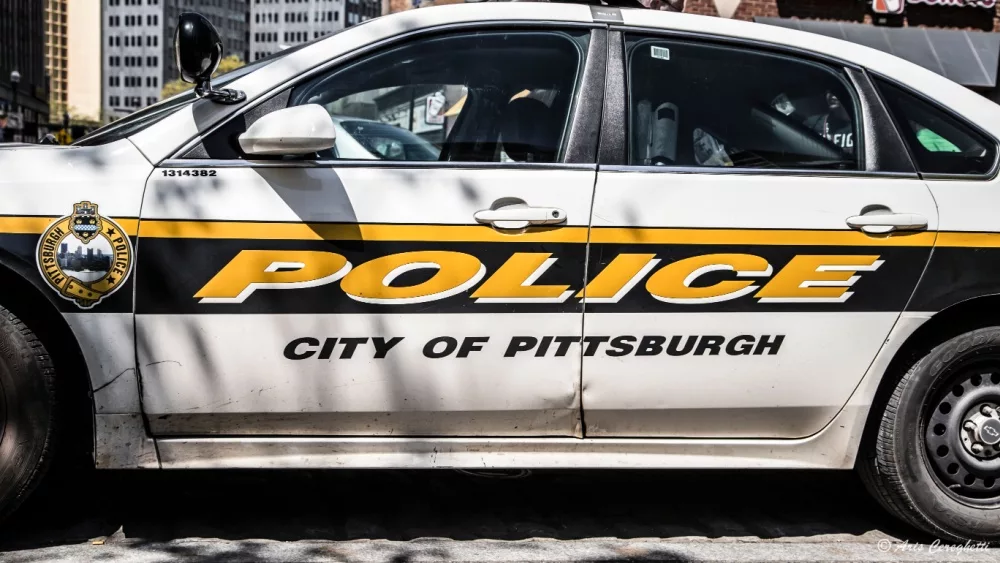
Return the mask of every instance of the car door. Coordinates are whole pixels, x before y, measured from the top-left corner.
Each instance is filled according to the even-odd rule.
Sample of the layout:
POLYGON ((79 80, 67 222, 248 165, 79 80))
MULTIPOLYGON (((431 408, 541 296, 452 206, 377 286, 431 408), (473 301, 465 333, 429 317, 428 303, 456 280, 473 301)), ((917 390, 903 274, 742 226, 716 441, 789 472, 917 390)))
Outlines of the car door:
POLYGON ((609 76, 626 76, 624 106, 606 107, 602 152, 594 203, 585 320, 583 399, 587 436, 742 437, 797 438, 820 430, 847 401, 903 310, 927 262, 934 240, 938 214, 928 189, 914 172, 904 147, 864 72, 844 64, 752 45, 625 32, 624 43, 608 39, 624 67, 609 76), (618 154, 603 147, 624 147, 618 154))
POLYGON ((187 153, 163 163, 150 179, 142 212, 136 309, 145 408, 154 434, 240 434, 394 436, 580 436, 580 350, 583 305, 575 295, 584 282, 585 249, 595 172, 596 137, 584 131, 598 128, 607 40, 602 30, 534 26, 527 29, 472 29, 430 34, 385 47, 309 75, 223 124, 187 153), (237 138, 263 114, 306 103, 323 107, 335 122, 336 146, 308 158, 247 156, 237 138))

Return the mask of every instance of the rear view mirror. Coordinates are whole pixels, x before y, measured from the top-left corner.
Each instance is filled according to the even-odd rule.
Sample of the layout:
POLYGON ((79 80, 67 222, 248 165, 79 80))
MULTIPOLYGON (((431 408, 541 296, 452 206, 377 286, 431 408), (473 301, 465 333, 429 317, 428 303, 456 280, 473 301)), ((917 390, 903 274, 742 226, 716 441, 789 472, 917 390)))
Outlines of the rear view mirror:
POLYGON ((211 85, 211 77, 218 67, 223 55, 223 44, 217 31, 210 21, 200 14, 189 12, 180 14, 174 40, 175 60, 182 79, 186 82, 195 84, 195 94, 201 98, 207 98, 220 103, 232 104, 244 101, 246 97, 243 92, 230 89, 214 90, 211 85))
POLYGON ((309 104, 274 111, 257 120, 238 138, 241 149, 248 155, 273 156, 288 156, 310 154, 334 148, 336 134, 335 125, 329 113, 321 106, 314 104, 309 104))

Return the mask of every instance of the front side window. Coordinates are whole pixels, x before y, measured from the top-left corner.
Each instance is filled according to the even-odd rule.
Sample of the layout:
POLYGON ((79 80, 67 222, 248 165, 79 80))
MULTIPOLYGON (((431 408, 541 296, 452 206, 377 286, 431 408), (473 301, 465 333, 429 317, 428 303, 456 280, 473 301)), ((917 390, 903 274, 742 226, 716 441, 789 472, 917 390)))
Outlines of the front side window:
POLYGON ((881 79, 874 79, 921 173, 985 175, 992 169, 996 158, 996 143, 966 123, 901 88, 881 79))
POLYGON ((633 36, 627 38, 629 101, 630 157, 631 165, 792 169, 857 170, 861 168, 856 98, 842 72, 805 60, 743 48, 633 36))
POLYGON ((499 162, 558 162, 584 58, 589 31, 523 31, 515 32, 481 32, 436 36, 385 51, 295 87, 288 105, 317 104, 327 109, 335 124, 337 136, 335 148, 318 157, 325 159, 406 161, 499 162))

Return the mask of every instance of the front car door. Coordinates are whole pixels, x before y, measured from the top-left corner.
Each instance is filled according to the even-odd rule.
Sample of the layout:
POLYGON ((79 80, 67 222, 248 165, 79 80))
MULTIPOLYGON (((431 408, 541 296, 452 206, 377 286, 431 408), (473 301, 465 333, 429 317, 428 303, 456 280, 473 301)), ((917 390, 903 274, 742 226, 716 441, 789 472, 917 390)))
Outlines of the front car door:
POLYGON ((587 436, 740 437, 802 438, 821 430, 845 404, 900 315, 927 263, 937 223, 936 207, 927 187, 916 175, 900 139, 864 72, 840 63, 753 45, 625 31, 623 41, 609 40, 623 66, 625 97, 625 107, 606 108, 604 132, 628 131, 621 143, 603 143, 626 148, 620 154, 602 153, 594 204, 585 326, 583 401, 587 436))
POLYGON ((304 77, 221 125, 190 150, 164 162, 152 175, 142 209, 136 314, 144 407, 155 435, 218 434, 429 436, 580 435, 580 355, 582 305, 574 295, 584 282, 585 247, 595 173, 596 138, 578 129, 600 117, 583 99, 601 99, 601 91, 581 95, 582 88, 603 88, 606 32, 585 27, 531 27, 516 29, 474 29, 432 33, 394 44, 304 77), (338 133, 335 148, 307 159, 247 157, 236 140, 253 121, 274 110, 313 103, 328 110, 338 133), (560 216, 542 227, 519 223, 540 211, 560 216))

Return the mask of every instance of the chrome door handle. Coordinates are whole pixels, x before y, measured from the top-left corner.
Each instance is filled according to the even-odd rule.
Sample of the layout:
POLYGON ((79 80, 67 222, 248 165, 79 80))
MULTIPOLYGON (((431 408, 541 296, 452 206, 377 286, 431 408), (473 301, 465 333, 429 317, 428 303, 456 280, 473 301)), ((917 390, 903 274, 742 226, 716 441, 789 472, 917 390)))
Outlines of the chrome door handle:
POLYGON ((489 224, 501 229, 521 229, 531 225, 551 225, 564 223, 567 218, 566 212, 560 208, 548 207, 537 207, 520 204, 516 204, 495 209, 478 210, 474 215, 475 220, 480 223, 489 224))
POLYGON ((898 230, 919 230, 927 228, 928 224, 927 218, 919 214, 909 213, 895 213, 887 211, 881 211, 867 214, 849 217, 845 220, 849 227, 871 234, 883 234, 898 230))

